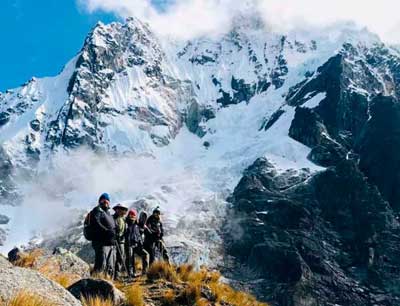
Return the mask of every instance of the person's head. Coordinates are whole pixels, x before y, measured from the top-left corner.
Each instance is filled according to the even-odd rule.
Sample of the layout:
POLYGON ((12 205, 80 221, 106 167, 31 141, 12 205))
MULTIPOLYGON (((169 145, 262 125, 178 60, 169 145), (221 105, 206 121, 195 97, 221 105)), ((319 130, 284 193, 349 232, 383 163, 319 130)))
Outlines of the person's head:
POLYGON ((108 193, 103 193, 99 198, 98 202, 100 206, 101 207, 106 210, 110 209, 110 197, 108 193))
POLYGON ((131 209, 128 213, 128 219, 134 222, 137 220, 137 211, 133 209, 131 209))
POLYGON ((124 217, 128 211, 128 208, 120 204, 117 204, 113 209, 116 213, 118 217, 124 217))
POLYGON ((156 207, 153 211, 153 216, 157 219, 159 220, 161 217, 161 212, 159 207, 156 207))

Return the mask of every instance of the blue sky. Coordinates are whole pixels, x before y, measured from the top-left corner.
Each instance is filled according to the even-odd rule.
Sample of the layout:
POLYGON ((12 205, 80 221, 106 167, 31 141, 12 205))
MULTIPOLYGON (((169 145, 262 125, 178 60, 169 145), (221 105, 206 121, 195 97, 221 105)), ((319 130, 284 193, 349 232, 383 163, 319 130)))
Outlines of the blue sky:
POLYGON ((33 76, 37 77, 55 75, 62 69, 63 65, 79 51, 87 34, 97 21, 109 22, 118 19, 112 14, 95 13, 90 15, 78 7, 75 0, 0 0, 0 91, 19 86, 33 76))

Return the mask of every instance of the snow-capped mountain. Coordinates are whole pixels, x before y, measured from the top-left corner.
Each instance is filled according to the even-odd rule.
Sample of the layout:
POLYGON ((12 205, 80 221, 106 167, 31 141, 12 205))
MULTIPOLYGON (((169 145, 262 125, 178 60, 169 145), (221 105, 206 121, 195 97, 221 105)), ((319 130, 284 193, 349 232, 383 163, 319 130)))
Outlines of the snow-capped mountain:
MULTIPOLYGON (((352 24, 338 24, 321 30, 293 31, 284 35, 268 30, 258 16, 237 16, 228 33, 214 37, 203 37, 185 42, 155 35, 148 25, 135 18, 128 19, 126 23, 98 24, 85 40, 82 50, 68 63, 58 76, 39 79, 33 78, 21 87, 0 94, 0 156, 2 205, 0 211, 12 219, 0 228, 9 230, 7 247, 44 229, 65 223, 69 212, 76 208, 87 209, 95 202, 97 195, 105 189, 115 195, 115 200, 149 209, 161 204, 170 233, 167 241, 179 260, 205 262, 224 266, 247 265, 254 270, 254 247, 266 237, 263 228, 270 220, 259 217, 268 214, 269 209, 258 210, 254 196, 267 193, 273 184, 275 192, 303 184, 314 184, 314 176, 347 160, 353 162, 379 191, 385 201, 397 212, 399 195, 395 187, 399 183, 396 134, 396 120, 400 78, 400 55, 397 50, 384 45, 377 36, 352 24), (244 214, 248 224, 257 227, 260 241, 243 241, 253 257, 235 252, 235 242, 231 242, 227 250, 225 235, 227 229, 234 234, 235 223, 242 234, 254 230, 238 222, 231 223, 231 212, 244 214), (246 178, 263 176, 271 171, 273 179, 262 179, 256 185, 242 183, 246 178), (389 151, 382 150, 380 142, 388 129, 391 147, 389 151), (226 254, 232 254, 239 260, 228 265, 226 254), (50 213, 47 208, 54 203, 56 212, 50 213), (380 175, 383 169, 391 175, 380 175), (243 201, 249 205, 243 212, 243 201), (27 225, 21 230, 21 220, 27 225), (259 164, 262 157, 268 162, 259 164), (389 114, 387 122, 382 118, 389 114)), ((280 294, 268 287, 264 292, 267 299, 278 301, 280 294)), ((69 231, 68 244, 80 241, 81 237, 69 231)), ((260 277, 268 279, 270 271, 260 270, 260 277)), ((391 214, 392 228, 399 227, 391 214)), ((337 252, 346 250, 335 245, 337 252)), ((329 305, 311 303, 303 305, 329 305)), ((294 279, 280 281, 289 283, 294 279)))

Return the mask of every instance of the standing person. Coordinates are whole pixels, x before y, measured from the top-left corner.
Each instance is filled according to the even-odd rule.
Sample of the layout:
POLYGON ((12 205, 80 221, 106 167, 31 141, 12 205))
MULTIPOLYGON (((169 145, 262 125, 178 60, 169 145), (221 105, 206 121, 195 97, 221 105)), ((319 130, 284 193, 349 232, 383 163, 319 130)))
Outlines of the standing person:
POLYGON ((129 276, 135 276, 136 269, 135 266, 135 254, 142 258, 142 275, 146 273, 149 263, 149 254, 144 248, 143 234, 144 228, 140 227, 139 223, 137 219, 137 211, 133 209, 129 211, 126 221, 127 225, 126 238, 126 252, 127 256, 126 260, 126 264, 128 271, 129 276))
POLYGON ((147 220, 145 228, 145 243, 144 241, 145 248, 150 255, 150 265, 154 262, 155 258, 156 248, 159 248, 163 258, 167 262, 169 262, 169 256, 163 240, 164 233, 163 226, 161 220, 161 212, 158 206, 156 209, 154 209, 152 214, 147 220))
POLYGON ((122 270, 125 264, 125 241, 126 225, 125 218, 127 211, 128 213, 128 208, 120 204, 118 204, 112 208, 116 212, 113 216, 115 221, 116 227, 116 257, 115 274, 116 279, 122 270))
POLYGON ((110 197, 106 192, 99 197, 98 204, 87 216, 85 222, 85 231, 86 227, 90 228, 90 238, 92 242, 92 246, 95 252, 95 262, 93 272, 94 274, 101 273, 105 273, 113 277, 114 277, 114 272, 116 256, 115 248, 116 240, 116 227, 114 219, 109 212, 110 208, 110 197))

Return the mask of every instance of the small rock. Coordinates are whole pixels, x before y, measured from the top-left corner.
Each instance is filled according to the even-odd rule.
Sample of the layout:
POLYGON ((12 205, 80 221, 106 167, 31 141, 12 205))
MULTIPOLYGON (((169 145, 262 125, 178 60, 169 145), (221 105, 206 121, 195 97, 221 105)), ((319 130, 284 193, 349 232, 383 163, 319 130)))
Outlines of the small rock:
POLYGON ((18 248, 16 247, 12 249, 8 254, 8 260, 12 263, 16 262, 17 261, 21 258, 22 251, 18 248))
POLYGON ((0 215, 0 225, 4 225, 9 223, 10 219, 10 218, 4 215, 0 215))

